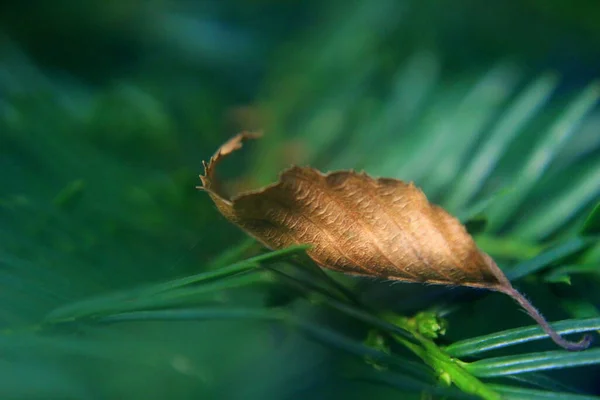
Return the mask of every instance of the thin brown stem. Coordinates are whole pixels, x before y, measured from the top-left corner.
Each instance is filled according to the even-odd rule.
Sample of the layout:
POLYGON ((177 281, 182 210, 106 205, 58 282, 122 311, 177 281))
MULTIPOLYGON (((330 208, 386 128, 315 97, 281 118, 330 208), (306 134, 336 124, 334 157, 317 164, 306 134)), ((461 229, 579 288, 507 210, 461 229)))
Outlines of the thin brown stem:
POLYGON ((584 335, 578 342, 573 342, 565 339, 557 332, 556 332, 542 315, 523 295, 511 286, 507 287, 503 287, 498 290, 510 296, 531 316, 550 337, 556 344, 569 351, 579 351, 587 349, 590 345, 592 341, 592 336, 588 334, 584 335))

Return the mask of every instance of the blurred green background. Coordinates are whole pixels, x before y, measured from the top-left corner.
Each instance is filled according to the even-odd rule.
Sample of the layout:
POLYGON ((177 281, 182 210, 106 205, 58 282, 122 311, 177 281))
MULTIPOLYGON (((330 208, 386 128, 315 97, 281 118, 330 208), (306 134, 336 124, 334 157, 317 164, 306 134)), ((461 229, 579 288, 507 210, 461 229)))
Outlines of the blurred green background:
MULTIPOLYGON (((4 2, 0 5, 0 321, 0 398, 113 399, 193 399, 409 398, 399 389, 351 378, 362 362, 280 324, 245 320, 131 323, 116 325, 67 327, 48 336, 35 333, 38 325, 51 310, 89 297, 202 272, 235 261, 238 254, 252 255, 257 249, 238 250, 246 236, 220 216, 208 197, 195 189, 202 164, 229 137, 242 129, 262 129, 266 137, 228 160, 220 172, 236 189, 272 182, 283 166, 306 163, 324 170, 356 168, 376 175, 416 181, 432 199, 458 214, 502 188, 517 187, 499 207, 491 207, 487 232, 476 238, 503 266, 535 256, 548 244, 571 238, 598 200, 600 189, 600 115, 595 107, 600 56, 600 4, 593 1, 405 1, 377 0, 325 1, 59 0, 4 2)), ((434 306, 449 306, 447 299, 460 294, 460 310, 449 314, 447 342, 532 323, 508 298, 456 290, 349 280, 365 299, 381 308, 409 314, 434 306)), ((244 287, 207 294, 199 304, 258 307, 280 305, 362 341, 365 328, 293 297, 288 289, 270 278, 244 287)), ((550 320, 598 316, 598 274, 571 277, 571 286, 537 276, 526 277, 521 287, 550 320)), ((597 366, 551 374, 586 393, 597 393, 597 366)), ((593 264, 600 259, 598 245, 590 251, 572 263, 593 264)), ((554 349, 547 342, 538 349, 554 349)))

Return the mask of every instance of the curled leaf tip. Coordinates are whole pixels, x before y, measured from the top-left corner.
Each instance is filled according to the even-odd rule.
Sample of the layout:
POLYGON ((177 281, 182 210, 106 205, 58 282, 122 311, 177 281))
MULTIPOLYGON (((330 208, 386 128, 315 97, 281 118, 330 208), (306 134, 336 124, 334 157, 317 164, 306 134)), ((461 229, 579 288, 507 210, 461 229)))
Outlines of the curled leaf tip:
POLYGON ((207 191, 211 190, 214 183, 214 172, 219 162, 231 153, 242 148, 243 142, 247 140, 256 139, 262 136, 262 132, 251 132, 245 131, 236 135, 223 144, 215 153, 208 162, 202 161, 204 169, 204 175, 200 175, 202 186, 196 188, 207 191))
POLYGON ((414 183, 388 178, 374 178, 361 171, 336 171, 325 174, 313 168, 293 166, 280 174, 278 182, 257 190, 242 193, 229 197, 220 192, 215 177, 215 169, 220 160, 242 147, 243 141, 260 137, 259 133, 244 132, 235 136, 220 147, 204 166, 205 172, 201 177, 202 189, 208 193, 221 213, 229 220, 270 249, 279 249, 299 244, 310 244, 307 254, 321 267, 346 273, 390 280, 482 288, 507 294, 520 304, 556 343, 568 350, 583 350, 589 346, 591 339, 586 336, 579 342, 570 342, 560 336, 522 294, 517 291, 491 257, 479 249, 463 225, 442 208, 429 202, 424 194, 414 183))

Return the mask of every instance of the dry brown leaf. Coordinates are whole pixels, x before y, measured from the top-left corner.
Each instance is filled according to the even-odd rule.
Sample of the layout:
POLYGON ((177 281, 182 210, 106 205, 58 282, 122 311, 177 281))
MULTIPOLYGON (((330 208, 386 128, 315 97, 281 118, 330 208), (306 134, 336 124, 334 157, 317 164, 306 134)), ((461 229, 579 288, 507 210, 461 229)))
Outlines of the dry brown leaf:
POLYGON ((578 343, 566 341, 552 329, 542 316, 511 284, 493 260, 485 253, 479 250, 472 238, 460 222, 440 207, 429 203, 423 192, 412 184, 393 179, 382 178, 376 179, 365 174, 352 171, 340 171, 324 174, 310 167, 292 167, 282 172, 278 182, 261 189, 229 197, 221 191, 215 178, 215 169, 220 160, 241 147, 244 140, 258 138, 259 134, 244 132, 235 136, 219 148, 205 166, 205 174, 200 176, 203 186, 223 215, 270 249, 278 249, 297 244, 313 245, 306 253, 321 267, 357 275, 410 282, 476 287, 502 292, 512 297, 535 319, 557 344, 569 350, 582 350, 589 346, 592 337, 586 336, 578 343))

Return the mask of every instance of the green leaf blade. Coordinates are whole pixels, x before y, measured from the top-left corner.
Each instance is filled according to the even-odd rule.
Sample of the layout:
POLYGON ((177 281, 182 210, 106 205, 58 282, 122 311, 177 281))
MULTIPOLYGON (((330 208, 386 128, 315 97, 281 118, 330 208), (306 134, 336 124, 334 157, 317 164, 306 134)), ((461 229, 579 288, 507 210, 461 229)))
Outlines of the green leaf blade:
MULTIPOLYGON (((497 349, 528 342, 548 338, 539 326, 527 326, 529 327, 516 328, 488 335, 481 336, 454 343, 446 347, 446 352, 452 356, 457 357, 469 356, 497 349)), ((591 318, 583 320, 568 320, 557 322, 550 325, 561 335, 588 332, 600 330, 600 318, 591 318)))
POLYGON ((465 369, 477 377, 496 377, 540 371, 569 368, 600 364, 600 349, 596 348, 587 350, 580 352, 567 352, 561 350, 527 354, 512 356, 498 357, 477 361, 466 365, 465 369))
POLYGON ((587 87, 569 106, 565 112, 559 116, 549 129, 548 133, 531 154, 524 167, 518 171, 518 177, 515 184, 515 191, 493 210, 490 214, 491 229, 497 229, 503 226, 507 220, 517 209, 548 168, 550 164, 564 145, 577 130, 583 121, 586 115, 590 113, 597 103, 600 96, 600 83, 594 82, 587 87))
MULTIPOLYGON (((580 177, 575 177, 576 181, 569 188, 543 204, 513 230, 513 235, 527 239, 538 239, 546 237, 555 232, 563 225, 572 218, 586 206, 600 195, 600 163, 594 165, 580 177)), ((588 226, 587 220, 582 231, 582 235, 589 235, 600 230, 600 217, 594 217, 594 212, 588 226)))
POLYGON ((537 113, 548 100, 552 92, 557 87, 557 78, 551 74, 542 76, 528 86, 506 112, 499 118, 498 123, 482 147, 476 154, 467 167, 447 202, 447 206, 453 210, 464 208, 481 188, 502 156, 507 147, 521 130, 537 113))
POLYGON ((488 385, 502 395, 504 400, 552 400, 556 399, 567 400, 600 400, 600 397, 561 392, 547 391, 496 384, 490 384, 488 385))
POLYGON ((581 234, 587 236, 600 235, 600 201, 595 206, 592 211, 587 218, 581 231, 581 234))
POLYGON ((532 259, 522 262, 511 268, 506 270, 505 272, 507 276, 511 281, 516 280, 539 271, 545 268, 551 264, 561 259, 584 249, 593 243, 593 240, 586 238, 582 238, 576 237, 554 247, 540 254, 532 259))

